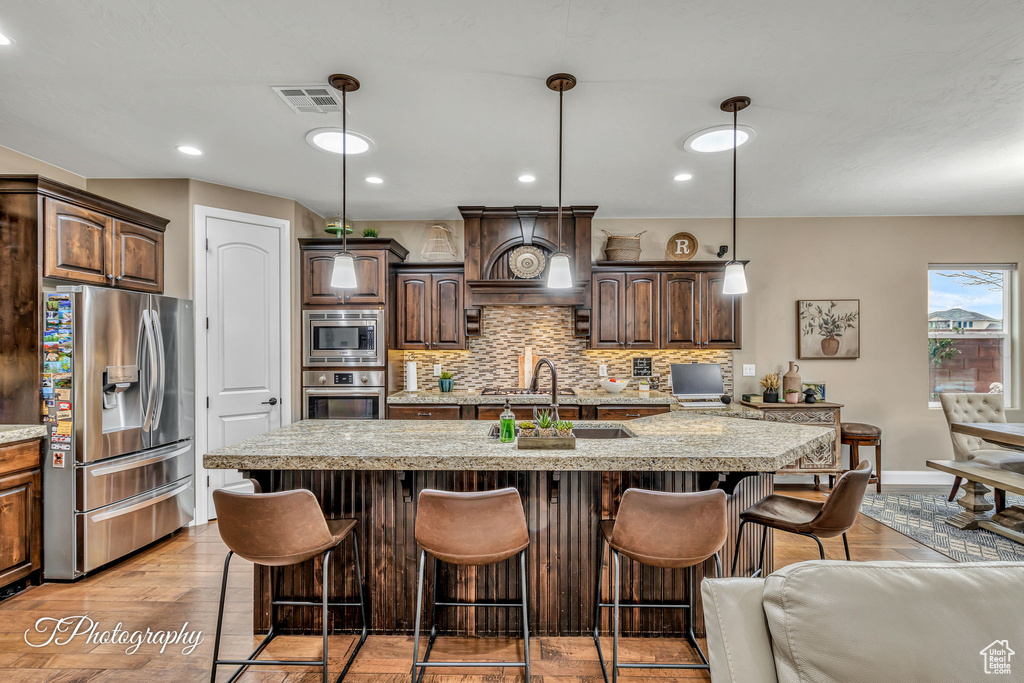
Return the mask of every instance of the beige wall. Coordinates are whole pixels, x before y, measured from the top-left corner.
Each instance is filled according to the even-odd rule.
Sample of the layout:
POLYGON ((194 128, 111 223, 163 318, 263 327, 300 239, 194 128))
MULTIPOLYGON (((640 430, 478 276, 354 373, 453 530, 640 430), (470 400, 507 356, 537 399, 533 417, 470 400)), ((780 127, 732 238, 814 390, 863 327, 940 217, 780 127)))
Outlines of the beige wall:
MULTIPOLYGON (((983 217, 882 217, 741 219, 739 225, 739 257, 750 260, 748 275, 749 293, 743 297, 743 349, 734 354, 736 393, 758 392, 757 378, 771 371, 786 371, 789 360, 796 360, 796 300, 823 298, 850 298, 861 299, 862 331, 860 360, 799 360, 803 379, 827 382, 829 398, 844 404, 843 419, 873 423, 884 429, 884 470, 926 470, 926 459, 953 457, 941 410, 928 408, 928 364, 925 319, 927 308, 927 268, 929 263, 1018 262, 1024 260, 1024 217, 987 216, 983 217), (757 377, 742 377, 742 364, 756 365, 757 377)), ((700 243, 698 259, 714 259, 719 245, 731 243, 731 220, 725 219, 594 219, 594 260, 603 259, 604 231, 632 235, 644 230, 641 259, 663 260, 668 237, 681 230, 693 233, 700 243)), ((358 222, 380 228, 383 237, 394 237, 411 249, 410 260, 416 260, 430 221, 358 222)), ((1019 351, 1012 376, 1017 379, 1009 420, 1024 421, 1021 400, 1022 375, 1019 351)), ((1019 324, 1024 313, 1016 287, 1012 310, 1018 322, 1013 334, 1019 348, 1019 324)), ((444 221, 462 237, 462 221, 444 221)))
POLYGON ((0 174, 24 174, 39 175, 82 189, 86 188, 86 178, 74 173, 5 147, 0 146, 0 174))

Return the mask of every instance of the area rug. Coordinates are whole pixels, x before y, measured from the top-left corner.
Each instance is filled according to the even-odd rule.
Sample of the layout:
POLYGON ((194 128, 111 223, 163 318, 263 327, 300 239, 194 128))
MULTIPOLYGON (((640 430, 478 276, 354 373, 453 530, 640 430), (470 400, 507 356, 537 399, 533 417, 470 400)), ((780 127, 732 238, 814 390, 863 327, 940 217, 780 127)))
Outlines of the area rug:
MULTIPOLYGON (((972 530, 961 530, 945 524, 944 519, 957 513, 962 508, 955 502, 948 502, 945 496, 916 494, 867 494, 860 509, 861 513, 959 562, 994 561, 1024 561, 1024 546, 1000 535, 982 529, 972 530)), ((1007 496, 1007 505, 1024 505, 1024 496, 1007 496)))

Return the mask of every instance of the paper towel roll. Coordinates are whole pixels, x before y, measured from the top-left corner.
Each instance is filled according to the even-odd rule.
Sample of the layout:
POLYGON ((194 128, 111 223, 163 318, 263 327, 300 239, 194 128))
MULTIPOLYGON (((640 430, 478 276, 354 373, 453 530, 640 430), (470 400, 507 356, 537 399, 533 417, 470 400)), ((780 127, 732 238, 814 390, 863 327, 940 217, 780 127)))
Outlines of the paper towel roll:
POLYGON ((418 391, 417 370, 417 363, 414 361, 408 361, 406 364, 406 391, 418 391))

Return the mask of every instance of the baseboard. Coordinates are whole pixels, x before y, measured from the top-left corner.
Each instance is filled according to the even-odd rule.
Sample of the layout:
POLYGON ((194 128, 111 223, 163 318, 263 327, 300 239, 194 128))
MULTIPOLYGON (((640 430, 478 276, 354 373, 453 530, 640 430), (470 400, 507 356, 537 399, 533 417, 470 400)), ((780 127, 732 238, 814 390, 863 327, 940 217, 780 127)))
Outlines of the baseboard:
MULTIPOLYGON (((882 485, 907 486, 919 485, 924 486, 952 486, 954 477, 950 474, 934 470, 919 470, 902 471, 882 470, 882 485)), ((780 475, 775 478, 775 484, 813 484, 813 475, 780 475)), ((827 484, 827 475, 820 475, 823 482, 827 484)))

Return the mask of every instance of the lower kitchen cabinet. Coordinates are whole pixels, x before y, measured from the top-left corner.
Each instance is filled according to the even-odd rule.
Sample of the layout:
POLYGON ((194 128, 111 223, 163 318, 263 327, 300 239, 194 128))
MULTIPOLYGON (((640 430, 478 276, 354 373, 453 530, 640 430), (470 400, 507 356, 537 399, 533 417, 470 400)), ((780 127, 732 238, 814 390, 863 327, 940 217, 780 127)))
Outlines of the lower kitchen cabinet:
MULTIPOLYGON (((542 405, 512 405, 512 411, 518 420, 529 420, 533 419, 534 411, 535 406, 538 410, 549 410, 549 404, 542 405)), ((498 420, 503 409, 503 406, 495 404, 495 405, 477 406, 477 420, 498 420)), ((579 406, 569 405, 564 406, 559 406, 558 410, 560 419, 567 420, 573 420, 580 419, 580 410, 579 406)))
POLYGON ((388 414, 389 419, 402 420, 422 420, 426 419, 441 420, 461 420, 461 408, 457 405, 448 405, 427 404, 423 405, 389 405, 388 414))
POLYGON ((0 447, 0 592, 10 585, 27 578, 38 584, 41 574, 42 522, 41 495, 41 441, 33 440, 0 447))
POLYGON ((666 404, 664 405, 638 405, 616 406, 597 406, 596 411, 596 419, 601 420, 620 420, 633 419, 661 414, 670 412, 671 408, 666 404))

